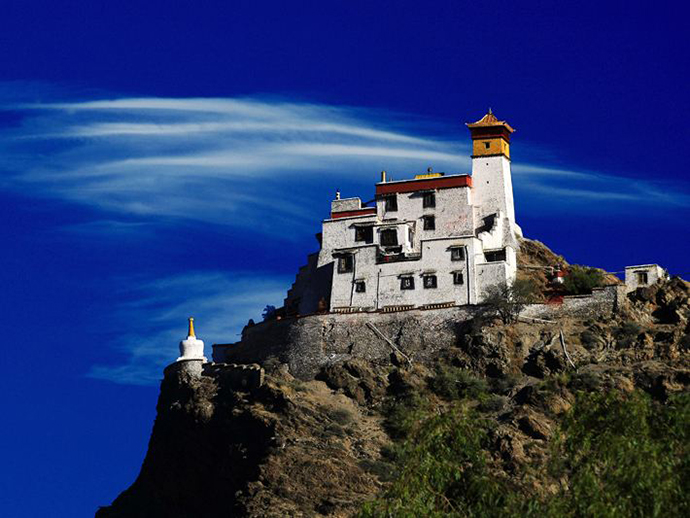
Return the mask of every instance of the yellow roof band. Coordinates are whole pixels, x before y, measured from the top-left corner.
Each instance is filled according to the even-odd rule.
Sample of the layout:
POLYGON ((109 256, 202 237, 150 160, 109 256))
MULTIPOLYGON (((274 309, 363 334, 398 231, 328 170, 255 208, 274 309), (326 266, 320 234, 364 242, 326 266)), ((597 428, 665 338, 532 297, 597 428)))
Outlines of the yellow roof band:
POLYGON ((415 175, 415 179, 435 178, 438 177, 444 176, 443 173, 427 173, 423 174, 415 175))

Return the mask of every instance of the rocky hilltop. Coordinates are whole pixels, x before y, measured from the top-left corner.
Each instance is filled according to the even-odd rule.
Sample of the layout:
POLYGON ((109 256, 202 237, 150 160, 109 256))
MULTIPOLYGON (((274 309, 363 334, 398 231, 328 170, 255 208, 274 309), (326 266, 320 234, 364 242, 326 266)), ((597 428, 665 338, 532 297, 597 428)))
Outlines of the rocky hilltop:
MULTIPOLYGON (((632 293, 610 312, 592 315, 557 313, 549 319, 521 319, 508 323, 483 312, 457 323, 452 336, 434 347, 434 354, 406 357, 404 339, 395 338, 400 351, 390 350, 387 358, 374 361, 351 354, 320 367, 309 376, 296 377, 280 355, 261 358, 265 373, 263 384, 244 387, 220 368, 198 375, 182 369, 168 369, 163 382, 148 451, 137 480, 110 505, 97 511, 97 517, 333 516, 506 515, 625 515, 631 501, 638 515, 681 515, 688 511, 687 486, 689 471, 687 445, 690 409, 686 396, 690 380, 690 283, 675 278, 632 293), (639 480, 623 479, 636 474, 636 457, 643 457, 648 480, 656 483, 654 467, 666 454, 675 464, 659 474, 665 492, 655 498, 637 499, 639 480), (641 455, 624 455, 612 464, 602 449, 581 455, 593 442, 586 432, 599 426, 619 457, 631 443, 641 455), (620 411, 632 425, 607 424, 620 411), (614 498, 620 487, 628 487, 625 498, 614 498), (584 492, 588 495, 585 508, 577 496, 584 492), (666 423, 659 441, 658 423, 666 423), (613 465, 628 466, 622 475, 613 465)), ((533 242, 523 251, 523 264, 568 264, 540 244, 533 242)))

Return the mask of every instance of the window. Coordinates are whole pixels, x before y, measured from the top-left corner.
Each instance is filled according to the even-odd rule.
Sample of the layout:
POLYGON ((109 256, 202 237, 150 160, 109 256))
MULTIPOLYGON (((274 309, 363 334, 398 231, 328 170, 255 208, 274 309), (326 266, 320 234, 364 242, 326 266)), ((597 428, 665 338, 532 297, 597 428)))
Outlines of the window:
POLYGON ((460 285, 464 284, 464 277, 462 272, 454 272, 453 275, 453 283, 456 285, 460 285))
POLYGON ((431 208, 435 207, 435 194, 434 192, 430 192, 428 193, 424 193, 423 196, 423 208, 431 208))
POLYGON ((490 147, 490 142, 485 142, 484 141, 485 149, 489 149, 490 147))
POLYGON ((355 227, 355 242, 362 242, 371 243, 373 240, 373 227, 369 226, 364 227, 355 227))
POLYGON ((451 248, 451 260, 454 261, 463 261, 465 258, 464 248, 460 247, 453 247, 455 248, 451 248))
POLYGON ((437 288, 437 279, 436 275, 424 275, 423 278, 423 285, 425 289, 430 289, 437 288))
POLYGON ((352 254, 346 254, 348 255, 343 255, 338 258, 338 273, 345 273, 352 272, 354 264, 354 259, 352 254))
POLYGON ((397 231, 395 228, 389 228, 387 229, 381 230, 380 235, 380 244, 383 246, 398 246, 397 231))
POLYGON ((426 230, 435 230, 435 217, 433 216, 424 216, 423 219, 423 229, 426 230))
POLYGON ((401 277, 401 290, 413 290, 414 288, 414 277, 410 276, 405 276, 407 277, 401 277))
POLYGON ((397 203, 397 199, 396 195, 388 195, 384 197, 385 203, 385 210, 386 212, 390 212, 397 211, 398 209, 397 203))
POLYGON ((365 281, 356 281, 355 284, 355 292, 359 293, 363 293, 366 292, 366 286, 365 281))
POLYGON ((648 282, 648 276, 647 272, 636 272, 637 278, 637 283, 639 284, 646 285, 648 282))
POLYGON ((497 262, 506 260, 506 252, 504 248, 500 250, 490 251, 485 252, 486 262, 497 262))

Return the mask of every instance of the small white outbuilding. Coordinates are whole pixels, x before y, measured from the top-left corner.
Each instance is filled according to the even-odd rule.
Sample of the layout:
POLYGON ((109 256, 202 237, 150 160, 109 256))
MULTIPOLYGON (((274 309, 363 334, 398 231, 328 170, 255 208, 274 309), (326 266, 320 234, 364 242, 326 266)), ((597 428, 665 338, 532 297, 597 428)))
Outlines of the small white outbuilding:
POLYGON ((647 264, 643 265, 639 265, 629 266, 625 268, 625 278, 626 292, 631 292, 636 290, 637 288, 649 286, 668 278, 668 272, 663 268, 657 264, 647 264))

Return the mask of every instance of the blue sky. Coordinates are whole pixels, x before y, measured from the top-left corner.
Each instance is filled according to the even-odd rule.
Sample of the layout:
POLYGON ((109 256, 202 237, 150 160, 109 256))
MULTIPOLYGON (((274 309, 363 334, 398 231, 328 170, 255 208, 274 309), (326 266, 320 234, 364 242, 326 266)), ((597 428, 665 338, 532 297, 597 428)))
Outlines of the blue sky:
POLYGON ((658 262, 674 273, 689 275, 690 176, 687 170, 687 41, 680 2, 657 6, 647 3, 436 2, 429 5, 401 2, 149 2, 145 3, 4 1, 0 25, 0 167, 1 309, 5 330, 5 370, 0 386, 6 395, 0 506, 1 516, 90 516, 134 480, 144 455, 153 420, 162 366, 175 359, 187 316, 194 315, 205 343, 234 341, 247 318, 259 318, 265 304, 278 304, 311 250, 335 189, 370 200, 380 169, 402 179, 428 168, 457 174, 470 172, 469 139, 464 123, 480 118, 489 106, 517 129, 511 148, 517 217, 527 236, 541 240, 572 261, 620 271, 627 264, 658 262))

